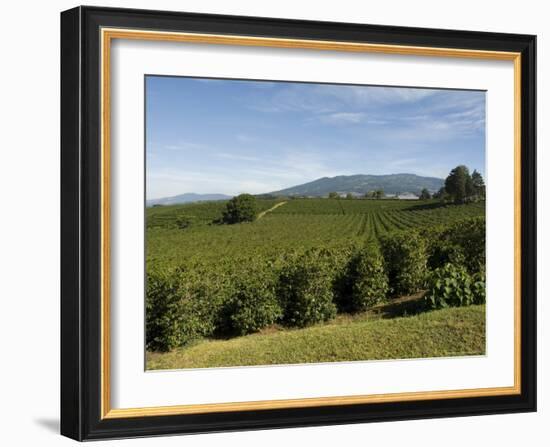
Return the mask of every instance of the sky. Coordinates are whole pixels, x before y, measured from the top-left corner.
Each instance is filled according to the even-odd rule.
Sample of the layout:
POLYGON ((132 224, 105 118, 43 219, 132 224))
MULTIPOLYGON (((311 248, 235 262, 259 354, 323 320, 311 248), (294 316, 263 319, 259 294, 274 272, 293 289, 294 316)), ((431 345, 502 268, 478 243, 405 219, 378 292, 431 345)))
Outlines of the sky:
POLYGON ((485 174, 485 92, 474 91, 310 83, 207 79, 176 77, 146 76, 146 192, 147 200, 187 193, 218 193, 233 195, 245 192, 254 194, 271 192, 326 177, 339 175, 413 173, 418 175, 445 178, 453 167, 462 164, 485 174))

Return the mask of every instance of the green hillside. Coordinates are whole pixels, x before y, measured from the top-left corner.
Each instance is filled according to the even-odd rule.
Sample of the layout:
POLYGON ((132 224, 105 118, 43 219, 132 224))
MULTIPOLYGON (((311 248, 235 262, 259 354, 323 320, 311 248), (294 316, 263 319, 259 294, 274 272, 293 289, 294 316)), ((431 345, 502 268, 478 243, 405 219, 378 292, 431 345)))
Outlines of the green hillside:
POLYGON ((460 308, 452 308, 429 312, 414 316, 388 319, 368 313, 350 317, 340 317, 330 323, 303 329, 287 330, 272 328, 260 333, 226 340, 202 340, 189 347, 177 349, 169 353, 147 353, 147 369, 170 369, 282 364, 351 361, 440 357, 458 355, 483 355, 485 351, 485 305, 460 308))

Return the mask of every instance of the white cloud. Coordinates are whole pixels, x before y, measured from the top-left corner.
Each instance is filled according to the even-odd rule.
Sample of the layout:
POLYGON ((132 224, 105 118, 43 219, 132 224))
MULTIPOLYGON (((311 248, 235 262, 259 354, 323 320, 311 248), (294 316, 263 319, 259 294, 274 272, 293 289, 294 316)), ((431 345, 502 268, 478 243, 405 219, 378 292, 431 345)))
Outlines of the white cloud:
POLYGON ((320 116, 321 121, 326 123, 337 124, 356 124, 364 121, 366 117, 366 113, 356 112, 340 112, 336 113, 332 113, 327 115, 320 116))
POLYGON ((205 145, 198 143, 184 141, 173 144, 162 146, 166 149, 173 151, 182 151, 195 150, 204 149, 205 145))
POLYGON ((229 153, 225 152, 220 152, 222 153, 216 153, 217 157, 231 160, 244 161, 261 161, 261 159, 255 156, 250 156, 238 154, 229 153))
POLYGON ((242 133, 236 135, 236 139, 241 142, 247 143, 252 142, 254 142, 258 140, 256 137, 246 134, 242 133))
POLYGON ((361 107, 361 106, 384 105, 390 105, 417 102, 435 94, 438 90, 430 89, 369 86, 348 86, 344 87, 333 87, 328 89, 327 93, 346 103, 361 107))

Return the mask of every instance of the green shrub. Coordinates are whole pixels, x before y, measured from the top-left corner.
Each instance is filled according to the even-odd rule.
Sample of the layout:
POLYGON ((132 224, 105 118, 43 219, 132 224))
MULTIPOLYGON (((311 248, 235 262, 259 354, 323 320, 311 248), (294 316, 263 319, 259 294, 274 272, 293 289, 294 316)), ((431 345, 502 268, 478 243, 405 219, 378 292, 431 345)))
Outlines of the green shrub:
POLYGON ((471 276, 463 265, 448 264, 442 267, 438 268, 431 274, 429 282, 429 290, 425 297, 426 303, 428 307, 435 308, 454 307, 465 306, 473 304, 481 304, 485 302, 485 278, 480 274, 471 276))
POLYGON ((462 249, 458 246, 452 243, 447 239, 442 236, 448 227, 439 225, 424 228, 419 230, 419 234, 424 238, 426 244, 427 262, 427 268, 431 271, 443 266, 448 263, 458 264, 463 265, 464 257, 462 249))
POLYGON ((447 226, 432 228, 424 233, 424 237, 426 238, 428 250, 428 265, 430 269, 434 270, 447 264, 447 263, 458 264, 465 266, 469 273, 473 274, 481 270, 485 267, 485 221, 484 217, 463 219, 447 226))
POLYGON ((352 256, 337 283, 338 297, 337 303, 341 311, 352 312, 363 311, 379 303, 386 301, 389 288, 388 283, 388 279, 384 265, 384 260, 380 253, 379 247, 376 244, 372 243, 356 251, 352 256))
POLYGON ((484 304, 486 301, 486 285, 485 272, 481 271, 476 273, 472 275, 472 289, 474 297, 474 304, 484 304))
POLYGON ((147 349, 154 350, 167 351, 180 345, 181 341, 179 316, 180 312, 181 302, 177 292, 178 288, 175 276, 164 272, 155 272, 147 274, 146 309, 146 345, 147 349))
POLYGON ((258 210, 256 199, 255 197, 249 194, 241 194, 228 201, 227 205, 222 217, 223 223, 232 224, 243 222, 252 222, 256 217, 258 210))
POLYGON ((175 224, 179 229, 186 229, 190 227, 192 225, 196 223, 196 219, 192 216, 183 215, 179 215, 176 219, 175 224))
POLYGON ((484 217, 476 217, 462 220, 450 225, 444 233, 442 238, 447 238, 451 243, 460 247, 464 257, 464 264, 470 273, 475 273, 484 269, 486 261, 486 226, 484 217))
POLYGON ((166 351, 184 345, 197 338, 212 335, 216 328, 216 319, 220 307, 214 290, 208 281, 204 281, 200 272, 176 269, 169 272, 156 270, 148 272, 146 292, 146 347, 151 350, 166 351))
POLYGON ((336 313, 336 307, 333 301, 333 289, 334 269, 327 260, 326 252, 311 250, 289 261, 287 265, 282 268, 279 278, 277 293, 283 308, 283 322, 289 326, 303 327, 328 320, 334 317, 336 313))
POLYGON ((230 332, 241 335, 245 335, 259 330, 274 323, 282 317, 282 310, 275 294, 275 284, 269 272, 265 271, 248 272, 233 280, 231 297, 228 301, 226 309, 229 328, 230 332))
POLYGON ((416 231, 409 231, 405 232, 396 232, 385 235, 380 238, 381 248, 384 259, 385 267, 388 274, 390 292, 395 295, 402 295, 414 293, 420 290, 424 287, 427 273, 427 256, 425 240, 416 231))

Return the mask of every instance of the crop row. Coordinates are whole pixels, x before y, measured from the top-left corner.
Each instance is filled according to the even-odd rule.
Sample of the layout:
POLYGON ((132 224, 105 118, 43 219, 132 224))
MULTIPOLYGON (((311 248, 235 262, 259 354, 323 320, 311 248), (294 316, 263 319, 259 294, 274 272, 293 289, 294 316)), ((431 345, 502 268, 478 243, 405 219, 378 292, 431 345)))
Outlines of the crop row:
POLYGON ((321 244, 311 248, 300 246, 277 254, 233 252, 231 257, 220 255, 215 262, 200 257, 181 264, 166 265, 149 263, 147 269, 146 330, 147 348, 153 350, 166 350, 186 345, 195 339, 215 335, 231 336, 246 335, 275 323, 291 327, 303 327, 329 320, 339 312, 359 312, 392 298, 417 292, 427 287, 429 291, 427 302, 419 304, 419 309, 476 304, 485 302, 485 218, 459 220, 449 225, 425 228, 420 231, 388 231, 392 225, 384 212, 349 216, 325 216, 341 221, 343 231, 349 235, 351 230, 360 228, 370 221, 374 232, 385 232, 376 244, 359 238, 336 247, 321 244))
POLYGON ((391 209, 352 214, 285 214, 277 212, 290 204, 287 203, 255 222, 232 225, 197 225, 183 230, 175 228, 157 227, 149 227, 147 231, 147 258, 149 263, 164 262, 171 264, 178 264, 189 261, 196 261, 218 263, 227 258, 234 259, 258 254, 274 256, 290 250, 323 247, 338 247, 354 241, 361 241, 377 239, 386 233, 398 230, 421 229, 437 225, 451 223, 462 218, 480 216, 484 215, 484 208, 475 204, 423 209, 391 209))

